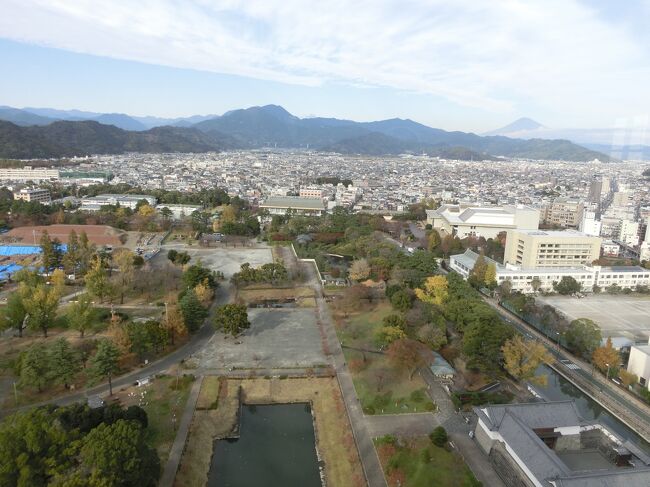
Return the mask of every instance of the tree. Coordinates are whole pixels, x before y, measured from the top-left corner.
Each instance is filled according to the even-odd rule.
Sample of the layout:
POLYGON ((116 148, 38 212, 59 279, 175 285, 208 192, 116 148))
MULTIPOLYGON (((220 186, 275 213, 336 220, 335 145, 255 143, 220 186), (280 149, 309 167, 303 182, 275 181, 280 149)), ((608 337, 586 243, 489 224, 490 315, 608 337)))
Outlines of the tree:
POLYGON ((417 331, 416 335, 419 340, 427 345, 434 350, 438 350, 448 343, 445 329, 430 323, 428 323, 421 326, 417 331))
POLYGON ((59 298, 62 297, 65 291, 65 287, 66 279, 64 271, 61 269, 55 269, 52 273, 50 277, 50 284, 54 289, 59 298))
POLYGON ((462 348, 463 354, 468 358, 468 367, 493 375, 497 373, 502 362, 502 346, 515 333, 511 326, 503 322, 498 316, 493 314, 491 309, 489 309, 485 317, 477 320, 471 320, 466 326, 463 333, 462 342, 462 348))
POLYGON ((484 283, 488 288, 493 289, 497 286, 496 277, 496 265, 492 262, 490 262, 487 267, 484 278, 484 283))
POLYGON ((427 278, 424 283, 424 289, 415 289, 416 296, 423 302, 433 304, 440 306, 448 299, 448 282, 445 276, 433 276, 427 278))
POLYGON ((544 363, 548 363, 552 361, 552 357, 544 345, 539 342, 525 340, 519 335, 515 335, 514 337, 506 341, 501 349, 503 354, 505 370, 513 377, 519 381, 528 381, 541 384, 546 383, 546 376, 535 377, 535 373, 539 366, 544 363))
POLYGON ((200 302, 194 290, 190 288, 179 301, 180 312, 181 311, 185 325, 189 331, 194 331, 199 328, 207 316, 207 311, 200 302))
POLYGON ((224 333, 229 333, 233 336, 238 335, 241 331, 250 327, 246 306, 242 304, 227 304, 218 307, 215 314, 214 323, 215 327, 222 329, 224 333))
POLYGON ((601 332, 599 326, 592 320, 585 318, 579 318, 570 323, 565 335, 568 348, 584 358, 590 358, 595 350, 599 345, 601 341, 601 332))
POLYGON ((18 333, 19 338, 23 336, 23 331, 27 324, 27 314, 24 306, 22 297, 20 292, 16 291, 9 294, 6 305, 0 315, 0 330, 15 329, 18 333))
POLYGON ((375 339, 378 345, 383 347, 389 345, 395 341, 406 338, 406 334, 404 330, 400 327, 396 326, 381 326, 377 331, 375 335, 375 339))
POLYGON ((563 276, 559 282, 554 282, 553 285, 554 290, 560 294, 564 295, 568 295, 576 293, 581 290, 581 284, 574 279, 573 277, 569 276, 563 276))
POLYGON ((63 257, 63 265, 66 271, 71 274, 77 274, 81 261, 81 251, 79 239, 76 232, 72 229, 69 234, 66 253, 63 257))
POLYGON ((34 343, 22 356, 20 362, 20 381, 21 385, 26 386, 36 387, 40 393, 49 380, 50 363, 47 348, 43 343, 34 343))
POLYGON ((85 279, 86 286, 89 292, 103 303, 105 298, 111 294, 113 290, 106 270, 101 259, 95 258, 86 274, 85 279))
POLYGON ((113 261, 117 264, 119 273, 116 278, 116 287, 120 295, 120 304, 124 304, 124 296, 131 288, 134 278, 135 267, 133 260, 133 253, 126 249, 124 249, 113 255, 113 261))
POLYGON ((165 206, 166 207, 161 208, 160 213, 164 221, 168 221, 172 218, 173 214, 173 213, 169 208, 165 206))
POLYGON ((222 210, 220 219, 222 223, 235 223, 237 220, 237 214, 235 208, 231 205, 226 205, 222 210))
POLYGON ((393 314, 383 317, 382 324, 387 327, 395 327, 404 330, 406 329, 406 321, 404 317, 398 314, 393 314))
POLYGON ((198 299, 204 307, 208 307, 212 301, 214 295, 214 290, 210 287, 206 278, 204 281, 197 284, 194 290, 198 299))
POLYGON ((412 380, 413 375, 418 368, 424 364, 424 359, 422 355, 422 345, 417 341, 405 338, 404 338, 393 341, 390 345, 387 350, 388 359, 395 368, 405 370, 409 372, 409 380, 412 380))
POLYGON ((613 348, 611 337, 608 337, 605 346, 602 346, 595 349, 592 356, 592 362, 601 372, 605 372, 607 369, 614 368, 618 368, 621 361, 621 359, 618 351, 613 348))
POLYGON ((390 299, 392 306, 399 311, 404 312, 411 308, 412 300, 411 296, 408 292, 404 290, 400 290, 392 295, 390 299))
POLYGON ((367 260, 362 258, 354 261, 350 266, 349 275, 350 278, 357 281, 360 281, 368 279, 370 272, 370 267, 367 260))
POLYGON ((510 296, 512 292, 512 281, 508 278, 506 278, 499 284, 497 288, 499 293, 502 297, 506 298, 510 296))
POLYGON ((37 329, 42 331, 44 336, 47 337, 47 331, 54 323, 59 302, 60 296, 55 287, 44 284, 39 284, 35 287, 29 287, 25 282, 21 282, 19 289, 23 305, 28 316, 27 321, 27 325, 31 328, 37 329))
POLYGON ((427 240, 427 248, 429 252, 431 252, 437 249, 441 244, 441 240, 440 235, 437 230, 433 229, 432 230, 429 234, 427 240))
POLYGON ((183 274, 182 279, 183 283, 186 288, 194 288, 201 283, 206 283, 210 288, 215 289, 218 285, 214 272, 202 266, 200 262, 199 263, 189 266, 183 274))
POLYGON ((619 370, 619 377, 621 381, 626 388, 628 388, 633 384, 634 384, 638 381, 638 377, 634 374, 624 369, 620 369, 622 370, 619 370))
POLYGON ((486 273, 488 268, 488 265, 483 252, 481 252, 474 265, 470 273, 469 281, 475 286, 479 287, 483 285, 485 282, 486 273))
POLYGON ((431 441, 435 446, 440 447, 444 447, 448 440, 448 435, 444 427, 438 426, 430 433, 429 437, 431 441))
POLYGON ((89 360, 89 375, 95 379, 104 378, 108 378, 109 388, 109 395, 112 396, 112 376, 119 371, 119 364, 120 352, 113 342, 107 339, 104 339, 98 342, 97 350, 94 356, 89 360))
POLYGON ((79 236, 79 250, 78 273, 81 275, 85 275, 88 270, 89 269, 92 257, 95 251, 94 245, 89 242, 86 232, 81 232, 79 236))
POLYGON ((103 423, 94 428, 83 438, 80 453, 80 472, 88 472, 88 485, 107 486, 132 486, 155 487, 160 475, 160 462, 156 451, 147 445, 145 431, 139 422, 120 419, 110 425, 103 423))
POLYGON ((86 293, 79 295, 77 301, 70 304, 67 314, 67 319, 70 327, 80 332, 81 338, 84 338, 85 332, 92 324, 93 312, 92 304, 90 296, 86 293))
POLYGON ((187 332, 187 328, 184 322, 182 314, 177 305, 171 304, 173 305, 167 305, 163 325, 166 330, 170 340, 171 345, 173 346, 175 342, 175 337, 185 335, 187 332))
POLYGON ((61 248, 61 244, 57 239, 51 240, 46 230, 44 231, 40 239, 40 245, 42 254, 41 257, 41 261, 46 273, 48 274, 53 270, 59 267, 61 264, 63 254, 61 248))
POLYGON ((48 349, 50 371, 50 376, 55 383, 62 383, 67 390, 79 368, 79 361, 75 352, 65 338, 58 338, 48 349))
POLYGON ((531 286, 534 292, 537 293, 540 289, 542 285, 542 283, 539 277, 535 276, 531 281, 531 286))

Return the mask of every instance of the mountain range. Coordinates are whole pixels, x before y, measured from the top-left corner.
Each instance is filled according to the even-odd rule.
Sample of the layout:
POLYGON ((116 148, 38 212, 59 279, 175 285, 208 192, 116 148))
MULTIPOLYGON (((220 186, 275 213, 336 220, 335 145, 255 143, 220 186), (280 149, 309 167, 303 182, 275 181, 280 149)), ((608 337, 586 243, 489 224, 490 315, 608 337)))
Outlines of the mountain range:
POLYGON ((110 154, 126 152, 200 152, 271 147, 310 149, 320 151, 370 155, 427 154, 444 158, 471 159, 494 159, 498 157, 516 157, 532 159, 558 159, 575 161, 610 160, 605 154, 575 144, 566 140, 518 139, 495 135, 484 136, 458 131, 451 132, 426 126, 408 119, 394 119, 372 122, 359 122, 329 118, 298 118, 276 104, 230 111, 220 116, 211 115, 189 117, 181 119, 162 119, 154 117, 133 117, 123 114, 105 114, 72 110, 0 108, 0 135, 0 158, 32 158, 62 157, 103 153, 110 154))
POLYGON ((512 138, 528 140, 533 139, 564 139, 587 148, 604 153, 615 159, 650 161, 650 132, 644 124, 607 128, 584 129, 576 128, 569 128, 561 129, 547 127, 529 118, 521 118, 504 127, 481 134, 485 136, 494 136, 498 135, 512 138))

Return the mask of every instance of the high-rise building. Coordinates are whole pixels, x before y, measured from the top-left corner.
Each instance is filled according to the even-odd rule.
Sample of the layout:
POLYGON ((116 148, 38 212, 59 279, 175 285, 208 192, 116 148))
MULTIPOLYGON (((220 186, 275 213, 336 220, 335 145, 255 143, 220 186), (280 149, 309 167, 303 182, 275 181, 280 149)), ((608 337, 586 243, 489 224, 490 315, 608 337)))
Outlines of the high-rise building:
POLYGON ((628 245, 633 246, 639 245, 639 223, 629 220, 622 220, 620 224, 619 231, 618 240, 628 245))
POLYGON ((591 181, 588 196, 588 202, 599 204, 601 200, 602 188, 602 180, 595 179, 591 181))
POLYGON ((543 215, 543 223, 549 226, 577 229, 581 220, 584 207, 583 203, 579 200, 564 198, 556 198, 553 202, 549 204, 544 208, 543 215))
POLYGON ((581 222, 579 226, 579 230, 587 235, 592 236, 599 236, 601 231, 601 221, 596 218, 596 213, 592 211, 585 210, 583 213, 581 222))
POLYGON ((514 230, 508 232, 504 258, 504 264, 510 264, 526 269, 531 269, 553 267, 569 267, 589 264, 600 257, 601 238, 573 230, 559 231, 535 230, 514 230))

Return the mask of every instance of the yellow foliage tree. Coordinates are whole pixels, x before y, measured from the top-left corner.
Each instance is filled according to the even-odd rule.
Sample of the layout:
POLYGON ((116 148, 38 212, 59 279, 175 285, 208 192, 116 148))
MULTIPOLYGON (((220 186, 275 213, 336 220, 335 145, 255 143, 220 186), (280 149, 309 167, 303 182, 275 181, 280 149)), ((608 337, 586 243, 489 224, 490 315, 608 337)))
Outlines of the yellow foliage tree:
POLYGON ((621 380, 621 381, 625 387, 628 387, 638 381, 638 376, 624 369, 619 370, 619 376, 621 380))
POLYGON ((131 346, 131 340, 127 331, 121 319, 117 314, 113 314, 110 321, 108 332, 116 346, 120 349, 121 354, 125 355, 129 353, 131 346))
POLYGON ((50 277, 50 281, 56 293, 59 297, 63 296, 65 288, 65 274, 63 270, 59 269, 55 269, 50 277))
POLYGON ((592 362, 599 370, 604 371, 610 368, 618 367, 620 363, 620 356, 617 350, 613 348, 611 338, 608 337, 605 346, 597 348, 593 353, 592 358, 592 362))
POLYGON ((146 218, 151 217, 156 214, 155 213, 155 208, 148 204, 144 204, 139 208, 138 213, 139 215, 146 218))
POLYGON ((552 357, 544 345, 538 342, 523 339, 520 335, 516 336, 506 341, 502 348, 505 369, 511 376, 519 380, 526 380, 534 383, 545 384, 547 380, 547 376, 535 376, 535 373, 540 364, 552 361, 552 357))
POLYGON ((223 209, 221 215, 221 222, 224 223, 232 223, 236 222, 237 218, 237 215, 235 210, 232 205, 226 205, 223 209))
POLYGON ((166 314, 163 325, 169 336, 171 345, 175 344, 175 338, 183 336, 188 333, 185 325, 183 317, 177 305, 168 305, 166 314))
POLYGON ((493 263, 489 263, 485 272, 484 281, 485 283, 488 287, 497 285, 496 284, 496 265, 493 263))
POLYGON ((214 294, 213 290, 209 287, 207 279, 199 283, 194 289, 197 297, 203 306, 207 308, 212 301, 214 294))
POLYGON ((443 276, 434 276, 426 278, 424 285, 424 289, 415 289, 416 296, 422 301, 428 303, 440 306, 445 302, 448 296, 448 280, 443 276))

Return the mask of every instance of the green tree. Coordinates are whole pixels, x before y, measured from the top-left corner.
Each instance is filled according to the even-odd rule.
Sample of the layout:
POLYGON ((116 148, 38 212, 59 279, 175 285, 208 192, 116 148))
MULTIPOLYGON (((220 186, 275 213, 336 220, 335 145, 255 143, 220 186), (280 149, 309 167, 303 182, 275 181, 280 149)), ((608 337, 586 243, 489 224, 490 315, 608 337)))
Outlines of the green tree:
POLYGON ((55 269, 61 266, 63 253, 61 249, 61 244, 57 239, 51 240, 46 230, 44 231, 40 240, 41 254, 41 261, 43 266, 48 274, 55 269))
POLYGON ((573 277, 569 276, 563 276, 559 282, 554 282, 553 285, 554 290, 560 294, 564 295, 568 295, 576 293, 581 290, 581 284, 574 279, 573 277))
POLYGON ((601 341, 601 331, 599 326, 592 320, 585 318, 579 318, 571 322, 565 334, 565 337, 568 348, 584 358, 590 359, 593 353, 599 345, 601 341))
POLYGON ((2 310, 0 316, 0 330, 13 329, 17 331, 19 337, 23 337, 23 331, 27 324, 27 313, 20 292, 15 291, 9 294, 6 305, 2 310))
POLYGON ((21 386, 37 387, 38 393, 42 391, 44 387, 49 381, 50 364, 47 347, 42 343, 35 343, 23 353, 20 362, 20 382, 21 386))
POLYGON ((80 453, 80 470, 88 473, 88 484, 95 486, 133 486, 156 487, 160 473, 160 462, 156 451, 148 446, 145 439, 146 435, 144 430, 139 422, 120 419, 110 425, 103 423, 93 429, 83 438, 80 453))
POLYGON ((474 265, 470 274, 468 281, 475 287, 482 287, 485 283, 486 279, 486 275, 488 268, 488 264, 486 260, 483 252, 481 252, 474 265))
POLYGON ((52 343, 48 349, 50 371, 49 369, 49 375, 54 382, 63 384, 66 390, 79 370, 79 361, 76 353, 65 338, 59 338, 52 343))
POLYGON ((215 327, 223 330, 224 333, 229 333, 233 336, 238 335, 242 331, 249 328, 251 324, 248 318, 247 309, 245 305, 241 304, 227 304, 218 307, 215 314, 214 323, 215 327))
POLYGON ((468 361, 468 366, 490 375, 497 374, 502 361, 502 353, 501 348, 508 339, 511 338, 514 332, 511 326, 503 323, 497 315, 495 319, 483 319, 471 322, 464 330, 462 341, 462 350, 468 361))
POLYGON ((63 265, 67 273, 73 274, 77 274, 81 263, 81 251, 79 239, 73 228, 69 234, 66 253, 63 257, 63 265))
POLYGON ((59 291, 56 287, 43 284, 39 284, 35 287, 31 287, 22 281, 19 288, 23 305, 27 315, 27 325, 31 328, 41 331, 46 338, 48 329, 54 324, 55 319, 60 297, 59 291))
POLYGON ((189 266, 183 274, 182 279, 183 284, 187 289, 196 287, 199 283, 206 282, 213 289, 217 287, 218 285, 214 272, 202 266, 200 262, 199 263, 189 266))
POLYGON ((440 247, 442 241, 440 235, 437 230, 433 229, 432 230, 429 234, 427 240, 427 249, 431 252, 435 251, 436 250, 440 247))
POLYGON ((94 246, 90 243, 88 238, 86 232, 81 232, 79 236, 79 252, 78 273, 84 276, 90 267, 92 258, 95 252, 94 246))
POLYGON ((394 341, 406 338, 406 334, 402 327, 394 326, 381 326, 377 331, 375 335, 375 340, 380 347, 387 346, 394 342, 394 341))
POLYGON ((208 313, 199 300, 194 290, 195 289, 189 289, 179 301, 179 307, 185 324, 188 330, 192 332, 198 329, 206 318, 208 313))
POLYGON ((86 286, 89 292, 103 303, 105 298, 111 295, 113 291, 112 285, 111 285, 108 274, 101 259, 99 258, 95 258, 92 263, 90 268, 86 274, 85 279, 86 286))
POLYGON ((392 295, 390 299, 392 306, 399 311, 404 312, 411 308, 412 304, 412 297, 408 292, 404 290, 400 290, 392 295))
POLYGON ((92 323, 93 315, 93 309, 90 296, 86 293, 79 295, 76 302, 72 302, 69 307, 67 313, 67 318, 70 328, 74 329, 80 332, 81 339, 83 338, 87 329, 89 329, 92 323))
POLYGON ((539 277, 535 276, 531 281, 531 286, 534 292, 536 293, 541 289, 542 285, 541 279, 539 277))
POLYGON ((108 339, 104 339, 98 342, 96 353, 89 361, 89 375, 96 379, 107 378, 109 385, 109 393, 112 397, 112 376, 119 371, 119 364, 120 352, 116 345, 108 339))
POLYGON ((444 447, 448 440, 448 435, 444 427, 438 426, 430 433, 429 437, 431 441, 435 446, 440 447, 444 447))

